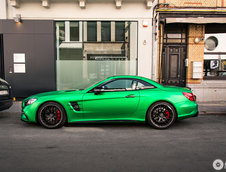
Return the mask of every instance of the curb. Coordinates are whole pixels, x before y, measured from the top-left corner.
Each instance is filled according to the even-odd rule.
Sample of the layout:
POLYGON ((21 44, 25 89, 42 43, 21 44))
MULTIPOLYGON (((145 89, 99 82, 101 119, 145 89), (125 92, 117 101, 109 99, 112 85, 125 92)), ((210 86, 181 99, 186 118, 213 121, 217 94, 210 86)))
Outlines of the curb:
POLYGON ((199 115, 226 115, 226 112, 225 111, 219 112, 211 112, 207 111, 209 112, 205 111, 199 111, 199 115))

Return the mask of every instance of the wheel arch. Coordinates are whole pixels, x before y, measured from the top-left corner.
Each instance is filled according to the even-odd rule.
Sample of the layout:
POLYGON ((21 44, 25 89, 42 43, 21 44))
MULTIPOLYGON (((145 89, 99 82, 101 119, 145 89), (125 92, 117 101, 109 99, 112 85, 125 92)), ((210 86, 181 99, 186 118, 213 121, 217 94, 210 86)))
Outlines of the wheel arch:
POLYGON ((176 120, 178 117, 178 113, 176 108, 171 102, 164 100, 159 100, 157 101, 152 103, 148 108, 146 112, 145 119, 146 123, 147 121, 147 117, 149 109, 154 105, 158 103, 164 102, 170 104, 174 109, 176 113, 176 120))
POLYGON ((36 118, 36 122, 38 122, 38 114, 39 110, 41 107, 43 105, 47 103, 52 103, 50 102, 56 103, 62 107, 64 111, 66 118, 66 123, 68 123, 68 118, 66 110, 62 104, 56 101, 48 100, 50 101, 46 101, 40 104, 38 108, 37 107, 36 115, 35 120, 36 118))

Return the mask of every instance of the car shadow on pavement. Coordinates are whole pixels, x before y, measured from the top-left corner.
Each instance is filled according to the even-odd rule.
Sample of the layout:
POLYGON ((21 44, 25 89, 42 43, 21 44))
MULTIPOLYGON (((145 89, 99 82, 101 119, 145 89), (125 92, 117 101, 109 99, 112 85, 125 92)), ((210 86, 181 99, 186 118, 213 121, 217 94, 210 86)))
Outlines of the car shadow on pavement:
MULTIPOLYGON (((138 128, 143 129, 155 129, 151 127, 146 123, 142 122, 94 122, 80 122, 78 123, 73 123, 67 124, 63 127, 70 128, 94 128, 113 129, 117 129, 121 128, 122 129, 138 128)), ((177 121, 170 127, 167 129, 174 129, 189 128, 193 127, 194 122, 193 124, 192 120, 181 120, 177 121)), ((24 127, 31 128, 41 128, 46 129, 37 123, 26 123, 21 121, 21 125, 24 127)))
MULTIPOLYGON (((134 128, 135 126, 135 128, 155 129, 151 127, 146 123, 140 122, 142 123, 128 122, 108 122, 102 123, 98 122, 92 123, 94 122, 87 122, 85 123, 72 123, 65 125, 65 127, 69 127, 74 128, 78 127, 81 128, 91 127, 102 128, 134 128)), ((187 127, 192 127, 192 121, 184 120, 180 121, 177 121, 170 127, 167 129, 175 129, 187 127)))
POLYGON ((107 128, 125 128, 136 127, 147 128, 149 127, 148 124, 144 123, 136 123, 120 122, 103 122, 105 123, 98 122, 92 123, 94 122, 87 122, 85 123, 71 123, 64 126, 69 127, 85 127, 83 128, 90 127, 107 128))

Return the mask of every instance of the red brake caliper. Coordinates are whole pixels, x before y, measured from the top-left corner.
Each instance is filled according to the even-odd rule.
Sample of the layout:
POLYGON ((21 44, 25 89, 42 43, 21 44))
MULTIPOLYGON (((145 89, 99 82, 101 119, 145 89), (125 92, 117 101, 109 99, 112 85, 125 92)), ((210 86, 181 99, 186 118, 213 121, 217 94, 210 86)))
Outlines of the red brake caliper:
POLYGON ((169 119, 170 114, 168 110, 164 113, 166 114, 166 118, 169 119))
POLYGON ((57 121, 59 121, 61 117, 60 111, 58 109, 57 114, 57 121))

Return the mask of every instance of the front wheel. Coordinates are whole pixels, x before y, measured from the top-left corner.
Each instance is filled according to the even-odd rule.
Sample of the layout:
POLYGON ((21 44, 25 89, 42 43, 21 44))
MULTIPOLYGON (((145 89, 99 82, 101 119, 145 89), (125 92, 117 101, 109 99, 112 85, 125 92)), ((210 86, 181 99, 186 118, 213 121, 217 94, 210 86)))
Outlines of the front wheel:
POLYGON ((147 120, 150 126, 151 126, 157 129, 165 129, 171 126, 176 120, 176 112, 173 106, 170 104, 166 102, 160 102, 153 104, 149 109, 147 115, 147 120))
POLYGON ((62 106, 57 103, 53 102, 47 102, 40 107, 38 111, 37 118, 39 123, 46 128, 53 129, 62 127, 65 124, 66 120, 66 115, 64 110, 62 106))

